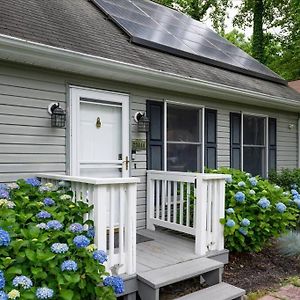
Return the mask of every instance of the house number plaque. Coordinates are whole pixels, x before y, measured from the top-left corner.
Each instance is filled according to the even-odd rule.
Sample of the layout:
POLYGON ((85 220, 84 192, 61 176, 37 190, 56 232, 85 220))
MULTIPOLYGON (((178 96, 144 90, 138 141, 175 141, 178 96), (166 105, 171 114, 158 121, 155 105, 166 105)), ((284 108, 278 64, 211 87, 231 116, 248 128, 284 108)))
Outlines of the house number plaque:
POLYGON ((138 139, 134 139, 136 140, 132 140, 132 150, 139 151, 147 150, 146 149, 146 141, 144 140, 138 139))
POLYGON ((101 128, 102 124, 100 118, 98 117, 96 121, 96 127, 97 129, 101 128))

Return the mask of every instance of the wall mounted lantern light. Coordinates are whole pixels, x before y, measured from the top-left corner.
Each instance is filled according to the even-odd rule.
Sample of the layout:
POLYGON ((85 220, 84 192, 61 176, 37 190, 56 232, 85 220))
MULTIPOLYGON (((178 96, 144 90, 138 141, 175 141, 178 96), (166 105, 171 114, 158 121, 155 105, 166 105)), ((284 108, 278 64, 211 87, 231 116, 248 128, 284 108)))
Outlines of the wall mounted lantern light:
POLYGON ((51 103, 48 107, 48 111, 51 116, 51 126, 53 127, 60 128, 64 128, 66 124, 66 112, 65 110, 61 108, 59 103, 51 103))
POLYGON ((148 132, 149 130, 149 126, 150 122, 144 111, 144 113, 140 112, 137 112, 134 117, 134 119, 138 126, 138 131, 141 132, 148 132))

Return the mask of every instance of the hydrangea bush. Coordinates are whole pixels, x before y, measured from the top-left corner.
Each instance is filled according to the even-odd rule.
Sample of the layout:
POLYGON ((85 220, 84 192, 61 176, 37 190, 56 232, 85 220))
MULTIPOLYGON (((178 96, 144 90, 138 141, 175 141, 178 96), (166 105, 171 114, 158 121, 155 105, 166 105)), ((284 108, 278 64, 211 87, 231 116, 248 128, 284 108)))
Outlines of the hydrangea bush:
POLYGON ((228 174, 232 176, 227 180, 226 187, 225 218, 221 221, 224 226, 226 248, 233 251, 244 252, 258 252, 269 242, 271 237, 277 237, 282 233, 290 229, 295 227, 299 216, 300 200, 298 206, 296 198, 291 192, 286 192, 277 185, 275 185, 266 180, 259 177, 253 177, 249 174, 241 171, 225 168, 221 168, 218 170, 209 170, 209 172, 228 174))
POLYGON ((84 202, 72 203, 72 192, 68 190, 68 183, 61 182, 57 188, 50 183, 42 185, 36 177, 25 180, 19 180, 16 184, 0 185, 0 299, 61 299, 65 300, 88 299, 116 299, 116 294, 124 292, 124 284, 121 278, 107 274, 103 265, 107 258, 106 253, 97 248, 93 243, 94 236, 93 223, 91 220, 84 222, 84 215, 93 209, 84 202))

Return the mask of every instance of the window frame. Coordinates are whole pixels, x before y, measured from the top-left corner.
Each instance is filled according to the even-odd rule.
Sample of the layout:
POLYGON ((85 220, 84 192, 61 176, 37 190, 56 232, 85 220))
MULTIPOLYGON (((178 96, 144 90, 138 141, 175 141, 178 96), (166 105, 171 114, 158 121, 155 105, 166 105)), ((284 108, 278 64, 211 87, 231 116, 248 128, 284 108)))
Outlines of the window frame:
POLYGON ((168 104, 173 105, 185 107, 191 107, 195 108, 199 110, 199 115, 201 118, 199 121, 199 131, 201 139, 200 143, 194 142, 196 143, 190 142, 185 143, 188 144, 195 144, 199 145, 200 144, 201 154, 200 161, 201 159, 200 166, 200 173, 204 173, 205 167, 205 111, 206 107, 203 105, 194 104, 181 102, 180 101, 164 100, 164 127, 163 125, 164 130, 163 155, 164 167, 164 171, 168 171, 167 155, 168 153, 168 139, 167 135, 168 123, 167 121, 168 115, 167 116, 168 110, 168 104))
POLYGON ((270 116, 263 114, 256 113, 245 111, 239 111, 241 112, 236 112, 241 114, 241 170, 244 171, 244 146, 248 147, 261 148, 265 149, 265 156, 264 154, 265 163, 263 173, 262 175, 267 178, 268 177, 269 169, 269 120, 270 116), (244 118, 245 114, 247 116, 251 116, 255 117, 264 118, 264 146, 258 145, 245 145, 244 142, 244 118))

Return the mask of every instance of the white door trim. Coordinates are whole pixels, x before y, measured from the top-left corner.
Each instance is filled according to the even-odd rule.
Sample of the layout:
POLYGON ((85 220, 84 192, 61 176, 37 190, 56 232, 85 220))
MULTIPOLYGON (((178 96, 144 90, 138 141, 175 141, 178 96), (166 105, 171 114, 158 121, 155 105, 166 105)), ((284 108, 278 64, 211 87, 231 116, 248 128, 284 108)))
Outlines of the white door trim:
MULTIPOLYGON (((112 103, 121 104, 122 110, 122 156, 123 161, 130 157, 129 154, 129 95, 104 90, 90 89, 84 87, 70 86, 70 152, 70 176, 80 176, 80 170, 78 154, 79 145, 80 119, 80 98, 89 98, 95 100, 108 101, 106 102, 112 103)), ((130 167, 129 165, 126 171, 126 164, 124 163, 122 165, 122 177, 129 177, 129 171, 130 167)))

